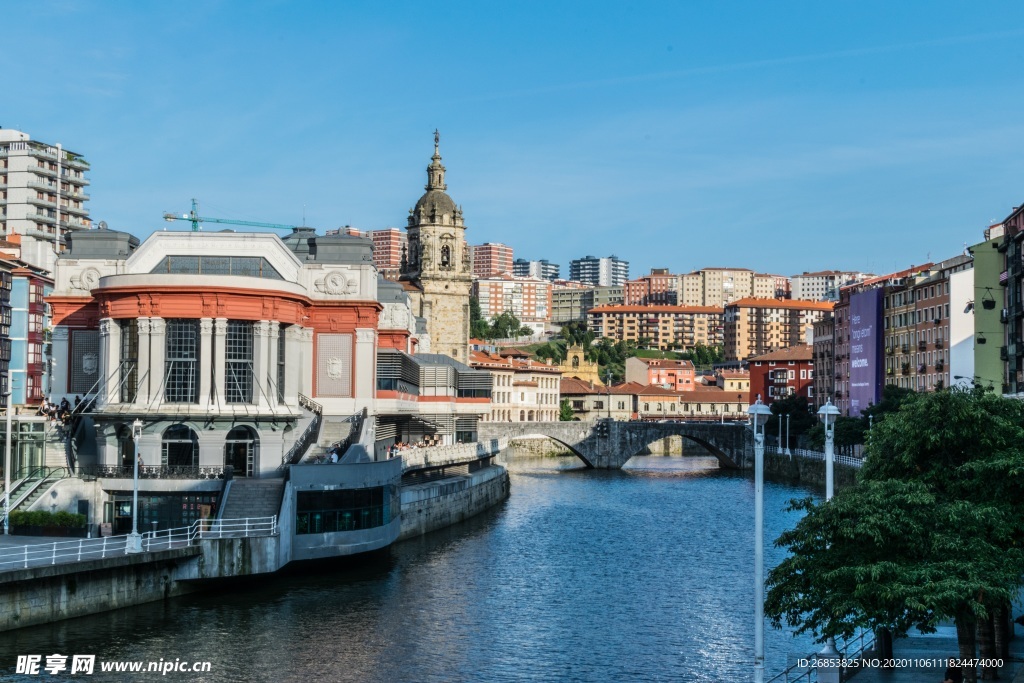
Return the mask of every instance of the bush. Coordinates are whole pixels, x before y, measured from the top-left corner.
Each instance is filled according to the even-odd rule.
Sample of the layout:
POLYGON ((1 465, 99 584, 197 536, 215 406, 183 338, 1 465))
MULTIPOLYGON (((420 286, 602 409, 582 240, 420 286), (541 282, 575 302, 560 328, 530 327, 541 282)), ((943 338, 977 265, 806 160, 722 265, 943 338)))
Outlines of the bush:
POLYGON ((86 520, 84 515, 62 511, 55 513, 44 511, 11 511, 10 516, 10 525, 15 526, 27 526, 73 528, 85 528, 86 520))

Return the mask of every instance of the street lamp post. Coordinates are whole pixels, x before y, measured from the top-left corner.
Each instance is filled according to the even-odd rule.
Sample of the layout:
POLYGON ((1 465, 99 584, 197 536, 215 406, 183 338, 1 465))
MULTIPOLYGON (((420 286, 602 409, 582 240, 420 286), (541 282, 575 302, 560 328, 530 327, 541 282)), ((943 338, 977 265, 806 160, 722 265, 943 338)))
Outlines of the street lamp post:
POLYGON ((10 470, 11 466, 12 397, 11 387, 9 386, 5 394, 6 400, 6 428, 5 443, 4 466, 4 535, 9 535, 10 492, 11 484, 10 470))
MULTIPOLYGON (((818 414, 824 425, 825 433, 826 500, 828 501, 832 499, 834 492, 834 431, 836 418, 840 415, 840 410, 829 400, 819 409, 818 414)), ((833 638, 829 637, 824 648, 818 655, 819 659, 825 661, 826 665, 817 667, 818 683, 839 683, 841 670, 838 665, 839 655, 833 638)))
POLYGON ((785 448, 786 454, 792 457, 792 454, 790 448, 790 420, 791 416, 788 412, 786 415, 786 435, 785 448))
POLYGON ((764 429, 771 412, 758 396, 756 403, 750 406, 748 410, 754 430, 755 474, 755 501, 754 586, 755 617, 754 634, 755 639, 754 650, 754 683, 764 683, 764 592, 763 559, 763 494, 765 438, 764 429))
POLYGON ((777 449, 779 454, 783 453, 782 441, 783 437, 783 414, 780 412, 778 416, 778 428, 777 449))
POLYGON ((138 532, 138 486, 140 442, 142 433, 143 422, 137 418, 132 424, 132 431, 134 447, 133 494, 132 526, 132 531, 129 535, 126 542, 126 552, 133 553, 137 553, 142 551, 141 537, 138 532))
POLYGON ((608 419, 611 420, 612 419, 611 406, 610 396, 611 380, 612 375, 610 369, 606 371, 606 397, 608 405, 608 419))
POLYGON ((839 409, 831 403, 830 397, 826 403, 819 409, 818 414, 819 418, 823 422, 825 431, 825 454, 826 476, 826 501, 831 500, 834 492, 834 431, 836 418, 840 415, 839 409))

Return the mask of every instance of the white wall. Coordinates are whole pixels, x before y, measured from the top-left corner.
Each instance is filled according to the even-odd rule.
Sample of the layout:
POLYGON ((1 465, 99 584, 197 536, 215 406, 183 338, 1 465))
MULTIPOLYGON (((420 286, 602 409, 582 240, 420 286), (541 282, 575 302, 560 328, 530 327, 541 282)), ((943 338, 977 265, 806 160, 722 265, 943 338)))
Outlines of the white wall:
POLYGON ((950 385, 969 386, 975 375, 974 352, 974 311, 964 313, 969 301, 974 301, 974 268, 950 274, 950 329, 949 333, 950 355, 950 385), (955 380, 956 376, 971 378, 966 380, 955 380))

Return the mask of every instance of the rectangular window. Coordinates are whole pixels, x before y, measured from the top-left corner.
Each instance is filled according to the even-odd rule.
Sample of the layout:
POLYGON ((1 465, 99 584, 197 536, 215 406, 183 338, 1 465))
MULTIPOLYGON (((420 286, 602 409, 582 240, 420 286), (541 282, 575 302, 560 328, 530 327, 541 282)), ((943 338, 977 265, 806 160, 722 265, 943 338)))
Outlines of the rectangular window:
POLYGON ((120 402, 129 403, 136 401, 138 378, 138 319, 126 319, 120 321, 121 342, 119 359, 120 373, 119 381, 120 385, 120 402))
POLYGON ((186 319, 168 319, 166 323, 165 397, 167 403, 198 403, 198 362, 199 344, 198 321, 186 319))
POLYGON ((286 354, 285 341, 285 334, 286 326, 281 325, 278 331, 278 347, 277 370, 277 399, 279 404, 283 404, 285 400, 286 354))
POLYGON ((228 320, 225 341, 225 399, 227 403, 252 403, 253 393, 253 322, 228 320))

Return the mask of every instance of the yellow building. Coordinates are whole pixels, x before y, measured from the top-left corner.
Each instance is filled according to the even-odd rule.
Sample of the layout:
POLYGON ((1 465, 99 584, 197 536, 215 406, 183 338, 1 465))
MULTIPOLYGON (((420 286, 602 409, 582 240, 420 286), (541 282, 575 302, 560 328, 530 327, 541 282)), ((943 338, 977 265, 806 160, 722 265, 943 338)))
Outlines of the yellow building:
POLYGON ((813 325, 833 310, 833 302, 774 299, 759 299, 749 298, 736 301, 725 307, 724 324, 724 354, 726 360, 743 360, 781 349, 813 342, 813 325))
POLYGON ((722 329, 723 309, 715 307, 652 305, 646 306, 611 305, 592 308, 588 314, 588 327, 600 338, 608 338, 618 341, 632 341, 649 340, 643 345, 650 348, 690 350, 699 344, 707 346, 718 346, 722 344, 722 329))
POLYGON ((574 345, 567 348, 566 359, 561 365, 555 366, 565 378, 573 378, 592 383, 599 386, 603 386, 600 375, 600 369, 597 362, 586 360, 583 347, 578 345, 574 345))

